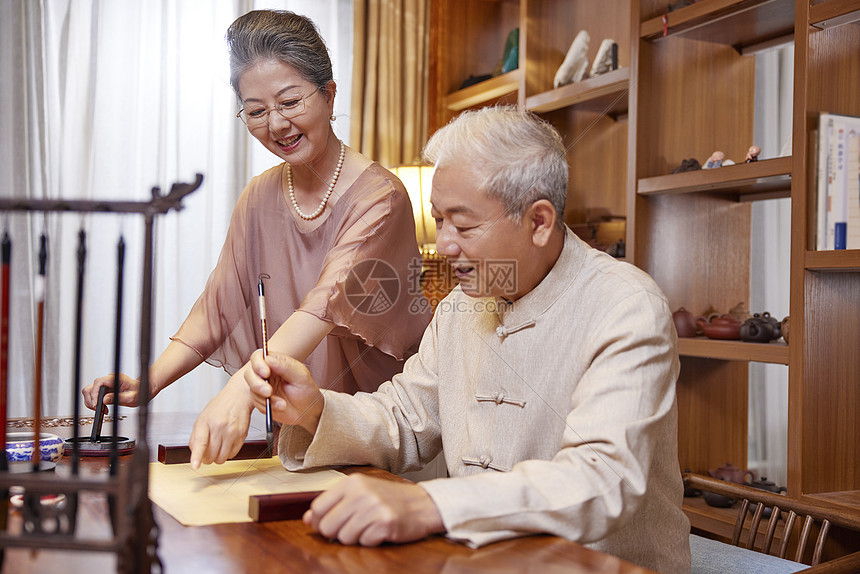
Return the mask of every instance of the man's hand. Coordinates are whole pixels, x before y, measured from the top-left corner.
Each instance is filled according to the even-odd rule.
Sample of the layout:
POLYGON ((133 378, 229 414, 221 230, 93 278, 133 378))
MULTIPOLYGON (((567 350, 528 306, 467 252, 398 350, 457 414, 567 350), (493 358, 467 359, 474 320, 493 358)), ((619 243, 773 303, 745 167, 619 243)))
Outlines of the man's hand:
MULTIPOLYGON (((109 392, 107 392, 104 398, 105 404, 115 404, 113 391, 114 374, 96 378, 93 382, 82 389, 82 393, 86 406, 91 409, 95 409, 98 401, 99 389, 103 386, 107 387, 109 392)), ((119 379, 119 405, 133 407, 138 406, 138 401, 140 384, 139 380, 131 378, 127 375, 121 373, 119 379)))
POLYGON ((431 534, 444 532, 444 524, 436 506, 427 492, 421 487, 415 484, 400 483, 354 474, 318 496, 303 517, 304 522, 322 535, 348 545, 376 546, 384 542, 404 543, 422 539, 431 534))
POLYGON ((242 379, 242 371, 249 370, 247 364, 230 378, 228 383, 207 405, 195 421, 189 443, 191 451, 190 467, 197 469, 201 464, 217 463, 221 464, 233 457, 243 445, 249 429, 252 406, 250 394, 242 379))
POLYGON ((253 353, 250 362, 250 368, 245 371, 244 377, 251 394, 254 407, 264 413, 266 398, 270 398, 273 419, 287 425, 299 425, 314 435, 324 406, 323 396, 306 367, 300 362, 286 355, 270 352, 264 361, 261 350, 253 353))

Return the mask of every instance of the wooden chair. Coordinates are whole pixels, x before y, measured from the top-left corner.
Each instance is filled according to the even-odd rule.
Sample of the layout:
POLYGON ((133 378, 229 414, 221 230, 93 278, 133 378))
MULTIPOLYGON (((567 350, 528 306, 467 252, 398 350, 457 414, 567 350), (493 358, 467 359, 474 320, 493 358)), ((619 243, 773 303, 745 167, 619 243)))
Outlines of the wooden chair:
POLYGON ((860 532, 860 513, 852 513, 807 500, 796 500, 771 492, 691 473, 683 473, 685 486, 730 497, 740 502, 730 545, 785 559, 793 539, 795 548, 791 561, 812 566, 800 571, 806 574, 860 573, 860 551, 841 558, 821 563, 822 552, 832 524, 860 532), (758 544, 760 525, 766 508, 772 508, 762 540, 758 544), (807 547, 812 535, 815 539, 810 558, 804 559, 808 556, 807 547), (745 522, 748 529, 745 545, 741 545, 745 522), (775 539, 779 541, 777 549, 774 544, 775 539), (813 534, 817 524, 817 537, 813 534))

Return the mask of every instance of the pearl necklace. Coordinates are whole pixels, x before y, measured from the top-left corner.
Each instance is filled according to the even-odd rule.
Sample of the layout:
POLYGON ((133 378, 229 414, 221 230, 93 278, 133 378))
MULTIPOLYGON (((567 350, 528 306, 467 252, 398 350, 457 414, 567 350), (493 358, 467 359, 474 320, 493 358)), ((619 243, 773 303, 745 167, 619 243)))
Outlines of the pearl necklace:
POLYGON ((290 164, 287 165, 287 179, 289 196, 292 204, 295 210, 300 217, 305 220, 312 220, 319 216, 324 210, 328 200, 332 193, 341 171, 345 156, 345 147, 342 141, 340 141, 340 148, 339 157, 331 182, 328 187, 327 191, 320 204, 314 212, 310 214, 306 214, 302 212, 297 202, 294 191, 290 164))

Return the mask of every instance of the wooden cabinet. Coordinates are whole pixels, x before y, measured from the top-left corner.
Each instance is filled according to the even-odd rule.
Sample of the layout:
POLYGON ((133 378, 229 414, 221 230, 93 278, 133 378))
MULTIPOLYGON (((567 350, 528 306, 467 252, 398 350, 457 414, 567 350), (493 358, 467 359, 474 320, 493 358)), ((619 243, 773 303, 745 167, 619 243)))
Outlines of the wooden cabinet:
MULTIPOLYGON (((793 159, 775 158, 748 164, 741 163, 753 141, 755 90, 755 58, 749 54, 756 46, 794 33, 794 1, 740 2, 705 0, 666 14, 666 2, 643 0, 639 3, 636 56, 631 74, 638 85, 635 110, 631 114, 631 172, 629 213, 634 214, 633 262, 650 273, 665 292, 673 309, 683 306, 698 315, 710 307, 724 313, 738 303, 751 301, 751 205, 760 198, 787 197, 791 194, 793 159), (671 174, 684 158, 696 158, 703 164, 715 149, 741 164, 717 169, 671 174)), ((679 410, 679 465, 701 475, 728 462, 747 469, 749 360, 788 364, 791 349, 783 343, 759 344, 698 338, 678 341, 683 363, 677 387, 679 410)), ((694 527, 722 534, 716 526, 729 524, 716 510, 693 498, 685 502, 694 527)))
MULTIPOLYGON (((819 111, 860 116, 860 0, 702 0, 668 13, 669 0, 436 0, 433 4, 431 59, 431 129, 437 128, 461 110, 503 101, 535 111, 554 124, 565 137, 571 173, 565 222, 577 225, 595 211, 626 217, 626 258, 652 275, 665 292, 673 309, 683 306, 697 313, 710 307, 726 311, 741 301, 750 301, 750 220, 752 203, 780 197, 791 200, 790 275, 791 343, 758 344, 695 339, 681 340, 682 370, 678 386, 680 466, 702 474, 729 461, 739 466, 747 464, 748 366, 753 361, 788 365, 788 494, 792 497, 815 497, 860 513, 860 251, 814 252, 815 184, 812 144, 819 111), (794 101, 792 155, 712 170, 671 174, 685 157, 704 161, 717 148, 736 161, 743 160, 753 140, 756 50, 793 39, 795 44, 794 101), (553 90, 552 80, 578 30, 584 29, 591 35, 590 61, 603 37, 618 42, 620 70, 553 90), (499 57, 509 30, 520 27, 519 69, 462 90, 458 86, 468 75, 489 72, 499 57)), ((701 508, 701 526, 709 530, 722 521, 717 509, 701 508)))
POLYGON ((815 194, 811 140, 810 133, 817 128, 817 114, 827 112, 860 116, 860 92, 856 88, 860 82, 860 1, 834 0, 797 3, 794 128, 793 146, 791 311, 793 328, 797 328, 799 338, 791 343, 789 394, 789 488, 792 496, 809 495, 842 505, 860 513, 860 348, 860 250, 838 251, 814 251, 815 194))
MULTIPOLYGON (((634 263, 649 272, 663 289, 673 309, 682 306, 698 314, 712 308, 724 313, 740 301, 750 301, 750 231, 751 201, 761 197, 789 197, 792 178, 792 159, 778 158, 716 169, 670 174, 684 158, 696 158, 703 164, 715 149, 724 151, 727 158, 742 162, 753 139, 755 80, 755 59, 749 55, 750 48, 794 32, 794 0, 763 2, 733 2, 705 0, 666 14, 666 2, 643 0, 639 5, 638 48, 632 75, 638 84, 636 109, 631 115, 631 137, 636 143, 629 159, 635 177, 630 186, 630 208, 634 221, 634 263)), ((677 388, 679 407, 679 455, 681 467, 702 474, 727 462, 746 468, 748 436, 748 362, 754 360, 788 363, 789 351, 785 344, 754 345, 746 343, 696 339, 681 341, 682 369, 677 388)))
POLYGON ((610 0, 602 2, 559 0, 438 0, 432 4, 430 130, 434 130, 464 109, 499 103, 516 104, 539 113, 558 128, 564 137, 571 172, 566 219, 582 235, 598 232, 597 226, 587 227, 589 219, 607 223, 623 222, 627 201, 627 146, 630 57, 630 1, 610 0), (591 36, 589 60, 593 61, 602 38, 612 38, 618 45, 620 69, 577 83, 553 89, 553 79, 577 32, 585 28, 591 36), (501 57, 506 36, 513 28, 519 28, 519 68, 476 85, 457 89, 469 76, 489 73, 501 57))

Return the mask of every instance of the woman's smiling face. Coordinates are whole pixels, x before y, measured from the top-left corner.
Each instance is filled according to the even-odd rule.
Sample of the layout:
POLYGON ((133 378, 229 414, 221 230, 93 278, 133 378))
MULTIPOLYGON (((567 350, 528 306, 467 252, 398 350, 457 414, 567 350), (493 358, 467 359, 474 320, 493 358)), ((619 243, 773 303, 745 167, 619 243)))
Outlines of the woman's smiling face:
POLYGON ((251 134, 274 154, 292 165, 305 163, 312 165, 323 157, 330 130, 330 118, 333 112, 335 84, 331 82, 322 93, 314 85, 303 78, 294 67, 277 60, 260 60, 243 73, 239 81, 239 91, 246 114, 249 110, 259 111, 267 121, 259 125, 248 127, 251 134), (286 119, 275 109, 279 106, 290 105, 303 98, 303 111, 291 119, 286 119))

